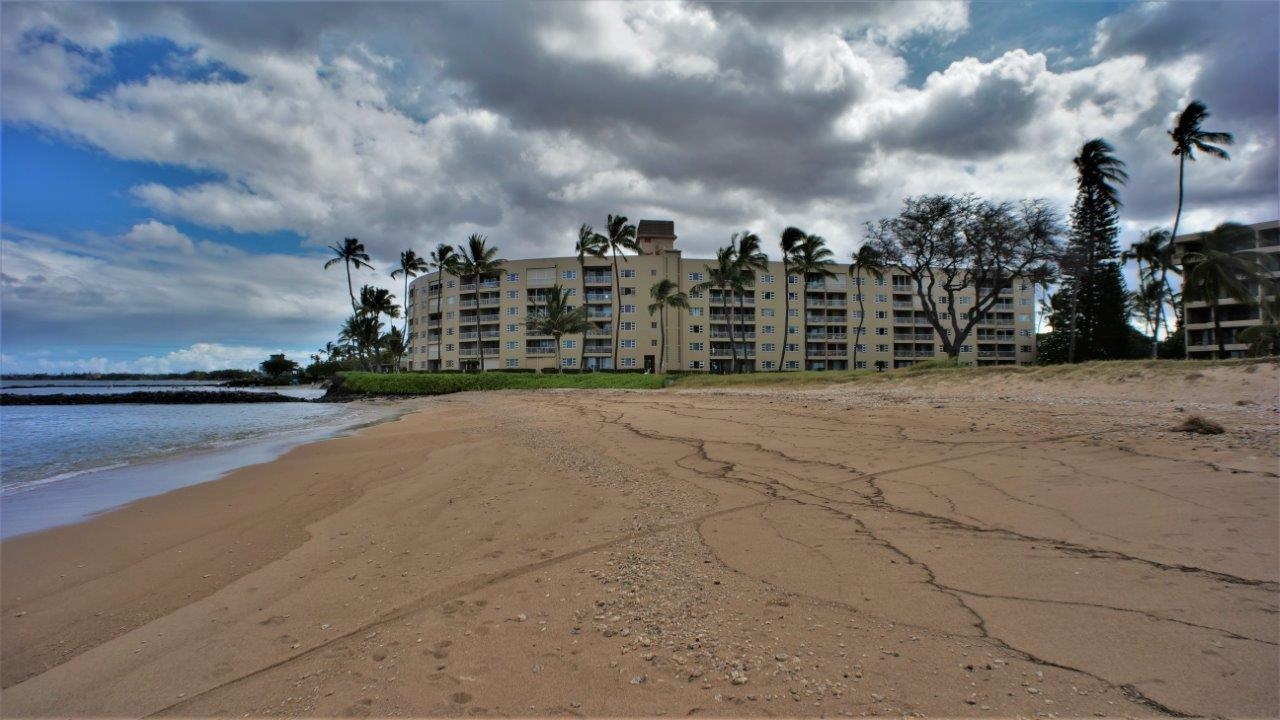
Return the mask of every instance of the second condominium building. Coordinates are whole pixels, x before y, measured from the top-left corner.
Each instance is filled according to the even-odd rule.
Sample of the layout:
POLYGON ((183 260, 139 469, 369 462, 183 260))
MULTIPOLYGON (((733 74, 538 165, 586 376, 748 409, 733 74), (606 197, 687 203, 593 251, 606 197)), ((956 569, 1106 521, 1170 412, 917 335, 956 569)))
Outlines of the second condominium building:
MULTIPOLYGON (((661 342, 659 318, 649 313, 650 288, 665 277, 689 294, 689 310, 666 310, 666 370, 719 372, 730 368, 736 351, 738 370, 899 368, 945 354, 909 279, 899 270, 889 269, 879 279, 863 274, 857 286, 846 265, 831 265, 836 278, 785 277, 781 261, 772 261, 745 292, 724 295, 717 289, 695 293, 691 289, 704 281, 711 260, 681 257, 673 222, 641 220, 636 228, 640 254, 619 258, 617 288, 610 259, 586 257, 585 267, 574 257, 506 260, 500 272, 479 281, 436 272, 416 278, 409 291, 409 365, 412 370, 457 370, 478 368, 483 347, 485 369, 553 368, 557 351, 552 337, 529 333, 524 323, 543 306, 553 285, 562 285, 587 312, 593 328, 584 334, 561 338, 561 362, 565 368, 614 368, 614 326, 617 330, 617 368, 658 370, 661 342), (859 294, 866 318, 859 318, 859 294)), ((1035 359, 1033 287, 1014 279, 961 347, 960 360, 970 364, 1027 364, 1035 359)), ((960 301, 963 308, 977 302, 972 289, 960 301)))

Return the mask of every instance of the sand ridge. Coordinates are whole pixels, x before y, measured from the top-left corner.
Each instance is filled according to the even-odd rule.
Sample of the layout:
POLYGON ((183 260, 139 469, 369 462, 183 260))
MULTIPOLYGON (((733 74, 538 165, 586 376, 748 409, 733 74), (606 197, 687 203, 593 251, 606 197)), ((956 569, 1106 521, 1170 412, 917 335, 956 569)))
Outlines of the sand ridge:
POLYGON ((354 436, 298 449, 275 462, 136 504, 122 512, 169 521, 151 526, 147 548, 123 544, 112 565, 89 579, 75 575, 78 554, 129 535, 119 513, 3 545, 4 715, 614 715, 1177 715, 1277 715, 1278 634, 1276 397, 1255 391, 1276 377, 1266 368, 1248 403, 1218 388, 1166 397, 1146 387, 1036 386, 1037 394, 940 384, 880 389, 483 393, 420 401, 421 411, 354 436), (161 591, 154 602, 125 586, 181 587, 210 572, 201 563, 232 546, 208 524, 232 527, 237 517, 264 537, 240 555, 240 570, 188 601, 161 591), (152 607, 110 635, 90 633, 89 596, 152 607), (1206 412, 1230 428, 1224 436, 1190 438, 1167 430, 1178 409, 1206 412), (71 646, 66 654, 29 651, 71 646))

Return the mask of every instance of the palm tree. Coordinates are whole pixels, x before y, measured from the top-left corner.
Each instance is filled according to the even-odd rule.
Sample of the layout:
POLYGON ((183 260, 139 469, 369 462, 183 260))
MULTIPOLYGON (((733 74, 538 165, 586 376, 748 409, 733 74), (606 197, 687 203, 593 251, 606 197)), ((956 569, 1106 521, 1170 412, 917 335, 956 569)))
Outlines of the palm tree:
POLYGON ((864 243, 859 249, 852 254, 852 260, 849 270, 850 275, 854 277, 854 291, 858 299, 859 313, 859 321, 854 343, 852 363, 853 370, 857 368, 857 361, 858 347, 861 343, 865 320, 865 308, 861 280, 861 274, 864 270, 871 276, 881 280, 887 267, 883 254, 869 243, 864 243))
MULTIPOLYGON (((443 339, 443 317, 441 311, 445 274, 456 274, 458 259, 453 247, 441 242, 429 255, 429 261, 432 268, 439 272, 440 289, 437 293, 436 312, 438 319, 440 333, 437 339, 437 371, 443 369, 442 355, 443 339)), ((428 334, 431 326, 428 322, 428 334)))
POLYGON ((1249 259, 1236 249, 1242 246, 1254 247, 1254 229, 1234 223, 1224 223, 1202 237, 1200 249, 1186 254, 1182 260, 1186 269, 1184 292, 1210 305, 1219 360, 1226 354, 1220 321, 1220 301, 1224 295, 1241 303, 1254 304, 1259 303, 1249 283, 1256 283, 1264 277, 1257 259, 1249 259))
POLYGON ((403 336, 408 337, 407 326, 410 314, 409 309, 409 295, 408 288, 409 280, 429 270, 429 266, 426 260, 420 257, 412 250, 401 251, 399 267, 391 273, 392 280, 403 274, 404 280, 404 289, 405 307, 403 336))
POLYGON ((370 256, 366 253, 364 245, 357 238, 345 238, 342 245, 335 244, 328 246, 336 255, 325 263, 324 270, 340 262, 345 265, 350 298, 354 314, 359 312, 353 288, 351 276, 351 268, 354 264, 357 270, 362 267, 374 269, 370 262, 370 256))
MULTIPOLYGON (((734 289, 738 294, 739 315, 744 315, 744 301, 747 285, 754 285, 758 272, 766 272, 768 268, 768 256, 763 252, 760 237, 748 229, 732 235, 731 242, 735 247, 735 261, 737 268, 734 289)), ((754 363, 748 360, 748 364, 754 371, 754 363)))
MULTIPOLYGON (((498 250, 487 246, 487 237, 476 234, 469 235, 466 245, 459 246, 456 273, 470 279, 475 286, 475 290, 478 300, 481 280, 485 276, 499 272, 505 260, 496 257, 498 250)), ((475 325, 476 329, 480 371, 484 373, 484 344, 480 332, 480 309, 477 301, 475 325)))
POLYGON ((1172 154, 1178 157, 1178 185, 1177 206, 1171 236, 1176 239, 1180 220, 1184 196, 1184 174, 1186 161, 1195 161, 1194 151, 1199 150, 1209 155, 1225 160, 1231 159, 1228 152, 1218 145, 1232 145, 1234 140, 1232 134, 1223 132, 1205 131, 1200 128, 1201 124, 1210 114, 1204 104, 1198 100, 1194 100, 1180 114, 1174 128, 1167 132, 1174 143, 1172 154))
POLYGON ((1129 177, 1124 169, 1125 163, 1114 155, 1115 149, 1104 138, 1095 138, 1086 142, 1082 147, 1080 153, 1073 161, 1078 173, 1077 182, 1078 190, 1082 192, 1095 191, 1099 197, 1114 209, 1118 209, 1122 205, 1117 186, 1125 184, 1129 177))
POLYGON ((790 266, 797 250, 807 236, 803 230, 795 227, 787 227, 782 233, 780 239, 780 246, 782 254, 784 298, 783 340, 780 358, 776 371, 781 372, 785 365, 786 348, 788 335, 787 331, 789 319, 789 288, 790 266))
MULTIPOLYGON (((578 238, 575 244, 575 252, 580 264, 584 297, 584 305, 586 301, 586 270, 585 261, 587 256, 602 258, 606 255, 607 247, 607 241, 605 237, 595 232, 591 226, 584 224, 579 227, 578 238)), ((584 335, 580 350, 579 370, 585 370, 585 354, 586 336, 584 335)), ((614 318, 613 323, 618 319, 614 318)))
POLYGON ((807 235, 796 249, 791 262, 792 268, 801 279, 801 347, 805 349, 802 353, 802 369, 806 369, 807 363, 803 358, 807 358, 807 318, 805 314, 807 304, 805 300, 807 284, 810 280, 821 280, 837 277, 830 267, 830 260, 834 255, 826 246, 825 239, 816 235, 807 235))
MULTIPOLYGON (((390 322, 400 317, 400 306, 394 303, 395 296, 386 289, 364 285, 360 294, 360 307, 359 312, 377 317, 385 314, 390 322)), ((388 324, 393 325, 393 321, 388 324)))
POLYGON ((527 331, 532 334, 553 336, 555 345, 557 374, 562 372, 563 365, 561 357, 561 338, 567 334, 583 334, 592 326, 588 318, 585 304, 576 308, 570 305, 570 290, 556 283, 550 289, 545 308, 531 315, 526 323, 527 331))
POLYGON ((389 354, 391 363, 398 369, 400 363, 407 348, 405 341, 405 336, 401 333, 400 329, 392 325, 389 330, 381 339, 382 344, 389 354))
POLYGON ((666 374, 666 357, 665 352, 666 340, 665 321, 666 309, 687 310, 689 306, 687 295, 683 292, 678 291, 678 285, 667 277, 650 287, 650 296, 653 301, 648 307, 649 315, 658 314, 660 334, 659 374, 666 374))
POLYGON ((729 328, 732 362, 731 371, 737 368, 737 351, 734 334, 729 291, 736 284, 739 270, 736 261, 736 247, 732 244, 717 250, 715 266, 704 265, 706 279, 691 288, 692 292, 704 292, 711 289, 718 289, 721 293, 721 302, 729 328))
POLYGON ((1249 345, 1249 352, 1251 356, 1273 355, 1280 354, 1280 296, 1268 298, 1263 304, 1261 310, 1261 323, 1244 329, 1238 334, 1238 340, 1249 345))
POLYGON ((1172 237, 1169 232, 1158 228, 1152 228, 1145 233, 1139 241, 1132 244, 1130 248, 1121 255, 1122 260, 1134 260, 1138 266, 1144 301, 1154 301, 1150 289, 1145 287, 1153 282, 1160 292, 1159 302, 1154 305, 1154 320, 1151 356, 1154 360, 1158 355, 1159 331, 1162 327, 1168 333, 1164 320, 1164 306, 1173 293, 1167 279, 1167 271, 1174 267, 1172 237))
POLYGON ((366 371, 370 369, 367 357, 367 351, 377 346, 381 331, 381 324, 377 315, 366 313, 356 312, 345 321, 338 338, 349 345, 363 367, 366 371))
MULTIPOLYGON (((639 253, 639 247, 636 240, 636 227, 627 223, 627 217, 609 214, 607 218, 607 233, 604 237, 605 248, 612 254, 612 266, 614 278, 613 297, 614 314, 613 321, 613 346, 612 365, 615 370, 618 366, 619 326, 618 318, 620 313, 620 281, 617 262, 620 252, 628 250, 639 253)), ((622 260, 626 262, 625 253, 622 260)))

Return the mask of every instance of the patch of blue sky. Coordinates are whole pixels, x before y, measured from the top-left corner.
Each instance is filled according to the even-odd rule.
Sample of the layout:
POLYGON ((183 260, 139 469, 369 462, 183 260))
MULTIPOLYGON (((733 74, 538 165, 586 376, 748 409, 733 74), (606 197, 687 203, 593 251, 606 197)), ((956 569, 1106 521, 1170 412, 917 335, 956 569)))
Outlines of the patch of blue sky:
POLYGON ((139 83, 156 77, 191 83, 225 82, 240 84, 248 81, 247 76, 220 62, 197 59, 195 49, 181 46, 166 38, 150 37, 120 43, 112 47, 104 60, 108 71, 95 76, 79 94, 85 97, 98 97, 124 84, 139 83))

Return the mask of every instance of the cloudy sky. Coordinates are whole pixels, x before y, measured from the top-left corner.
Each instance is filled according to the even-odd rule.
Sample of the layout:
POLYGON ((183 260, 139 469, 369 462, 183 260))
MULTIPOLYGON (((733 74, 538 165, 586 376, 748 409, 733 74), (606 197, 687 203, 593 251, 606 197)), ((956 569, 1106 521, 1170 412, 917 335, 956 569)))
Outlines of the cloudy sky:
POLYGON ((674 220, 686 255, 707 256, 735 230, 749 228, 770 239, 791 223, 826 236, 843 259, 861 240, 863 223, 893 213, 908 194, 972 191, 998 200, 1034 196, 1070 206, 1073 154, 1089 137, 1106 137, 1130 167, 1123 219, 1127 242, 1145 227, 1172 223, 1176 169, 1165 130, 1190 99, 1202 99, 1213 113, 1205 128, 1235 133, 1231 162, 1202 159, 1189 168, 1184 229, 1203 229, 1228 219, 1251 222, 1277 217, 1277 8, 1274 2, 1136 4, 923 2, 839 4, 627 3, 304 4, 6 4, 0 5, 0 254, 2 371, 175 370, 252 366, 276 349, 302 357, 333 337, 347 303, 342 272, 322 270, 326 245, 354 235, 369 247, 378 270, 357 278, 399 289, 386 275, 399 251, 458 242, 474 231, 487 234, 507 257, 569 253, 578 223, 603 224, 607 213, 674 220))

